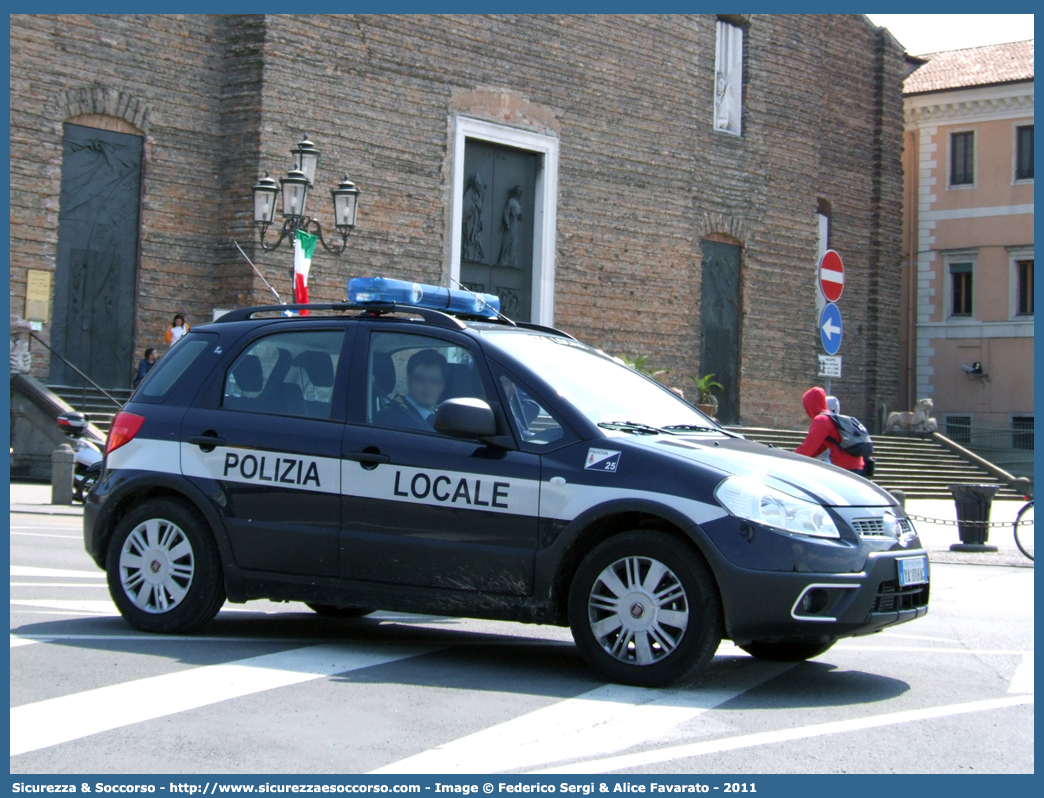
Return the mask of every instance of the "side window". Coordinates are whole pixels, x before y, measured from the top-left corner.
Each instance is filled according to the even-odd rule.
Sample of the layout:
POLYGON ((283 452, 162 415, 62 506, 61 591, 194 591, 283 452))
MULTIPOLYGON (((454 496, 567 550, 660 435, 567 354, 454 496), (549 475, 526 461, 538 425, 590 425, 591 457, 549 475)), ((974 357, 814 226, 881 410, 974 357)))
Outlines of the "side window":
POLYGON ((499 380, 504 396, 507 414, 519 440, 537 446, 547 445, 562 438, 564 433, 562 426, 524 386, 512 377, 501 375, 499 380))
POLYGON ((226 410, 323 419, 330 418, 335 375, 344 335, 342 331, 320 331, 281 332, 255 341, 236 359, 226 374, 222 404, 226 410))
POLYGON ((468 349, 441 339, 409 333, 374 332, 370 339, 367 374, 367 422, 379 426, 434 432, 434 413, 440 403, 450 398, 471 397, 485 400, 486 396, 475 360, 468 349))

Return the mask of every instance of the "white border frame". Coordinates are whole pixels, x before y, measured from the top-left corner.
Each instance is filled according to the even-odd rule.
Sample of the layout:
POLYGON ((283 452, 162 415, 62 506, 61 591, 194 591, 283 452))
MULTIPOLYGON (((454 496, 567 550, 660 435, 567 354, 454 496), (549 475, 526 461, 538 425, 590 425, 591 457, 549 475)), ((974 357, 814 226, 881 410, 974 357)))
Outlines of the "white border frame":
POLYGON ((541 156, 536 175, 534 205, 533 275, 531 317, 535 323, 552 326, 554 322, 554 303, 559 140, 555 137, 459 115, 451 117, 452 134, 450 246, 448 272, 452 280, 459 280, 460 270, 464 181, 465 139, 474 139, 533 152, 541 156))
POLYGON ((946 161, 945 170, 947 190, 965 190, 977 188, 980 166, 978 152, 979 137, 977 126, 962 126, 946 128, 946 161), (973 133, 973 183, 961 184, 952 184, 952 151, 953 135, 963 133, 973 133))

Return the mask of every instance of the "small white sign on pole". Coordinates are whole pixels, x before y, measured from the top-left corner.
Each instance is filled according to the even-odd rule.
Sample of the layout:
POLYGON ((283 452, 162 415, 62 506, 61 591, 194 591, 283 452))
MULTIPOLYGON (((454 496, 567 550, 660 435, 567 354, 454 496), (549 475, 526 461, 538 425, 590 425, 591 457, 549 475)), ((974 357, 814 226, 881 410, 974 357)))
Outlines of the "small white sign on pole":
POLYGON ((839 378, 842 376, 841 370, 842 368, 842 356, 818 355, 819 365, 819 371, 818 376, 822 377, 839 378))

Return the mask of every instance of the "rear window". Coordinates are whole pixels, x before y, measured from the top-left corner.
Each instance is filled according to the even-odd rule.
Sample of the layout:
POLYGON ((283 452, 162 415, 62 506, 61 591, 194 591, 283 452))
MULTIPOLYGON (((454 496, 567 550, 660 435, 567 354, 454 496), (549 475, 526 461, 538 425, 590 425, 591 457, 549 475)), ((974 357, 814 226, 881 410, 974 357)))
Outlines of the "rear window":
POLYGON ((215 345, 218 336, 195 333, 188 333, 185 337, 172 347, 170 351, 157 362, 136 391, 135 396, 158 398, 166 395, 189 368, 207 349, 215 345))

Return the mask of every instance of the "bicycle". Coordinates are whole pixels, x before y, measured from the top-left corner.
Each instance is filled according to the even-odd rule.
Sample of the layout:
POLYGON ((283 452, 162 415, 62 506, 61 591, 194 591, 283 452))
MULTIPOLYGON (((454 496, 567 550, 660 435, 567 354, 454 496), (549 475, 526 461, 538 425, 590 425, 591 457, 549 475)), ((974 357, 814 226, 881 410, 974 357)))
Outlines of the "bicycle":
POLYGON ((1013 524, 1015 541, 1020 551, 1030 560, 1034 560, 1033 525, 1033 512, 1034 502, 1031 498, 1019 511, 1013 524))

